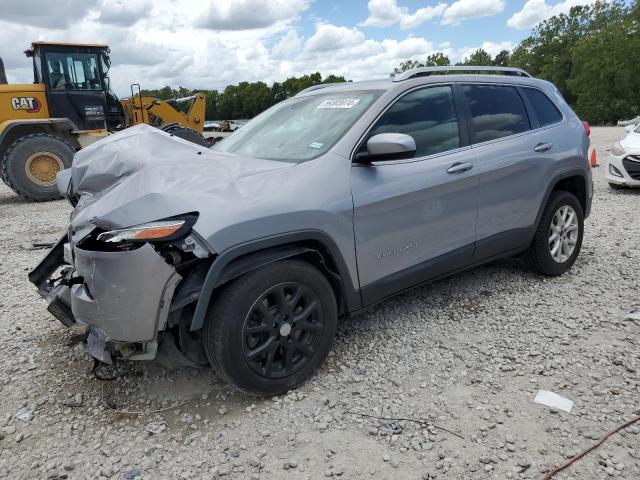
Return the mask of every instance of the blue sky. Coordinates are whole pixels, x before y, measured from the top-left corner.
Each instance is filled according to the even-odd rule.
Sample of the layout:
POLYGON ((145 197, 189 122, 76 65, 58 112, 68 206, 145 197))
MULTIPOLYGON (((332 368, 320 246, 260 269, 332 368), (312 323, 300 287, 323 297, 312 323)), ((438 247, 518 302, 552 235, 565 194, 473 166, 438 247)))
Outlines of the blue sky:
POLYGON ((98 43, 110 45, 112 58, 111 81, 117 94, 126 95, 131 83, 141 83, 144 88, 158 88, 164 86, 210 89, 246 81, 282 81, 291 76, 320 71, 323 75, 336 74, 354 80, 385 77, 404 59, 424 60, 431 53, 442 51, 454 61, 460 60, 480 47, 494 55, 503 49, 512 49, 540 21, 591 0, 367 0, 347 1, 325 0, 55 0, 3 0, 0 15, 0 54, 4 60, 10 81, 29 83, 33 80, 31 65, 22 53, 33 40, 98 43))
MULTIPOLYGON (((480 45, 487 40, 496 43, 508 41, 515 43, 529 35, 530 29, 515 29, 506 27, 507 20, 515 13, 523 8, 525 1, 516 1, 512 0, 506 2, 504 11, 496 15, 474 18, 457 25, 442 25, 437 21, 431 21, 410 29, 401 29, 398 24, 383 28, 367 27, 358 27, 370 38, 381 40, 388 38, 403 38, 408 35, 425 37, 437 44, 447 42, 458 48, 480 45)), ((363 0, 343 2, 322 0, 314 2, 311 7, 309 14, 302 23, 304 31, 312 33, 316 22, 326 22, 336 25, 354 26, 368 18, 367 1, 363 0)), ((400 0, 396 3, 413 11, 426 6, 434 6, 445 2, 410 0, 400 0)), ((553 1, 549 4, 559 3, 553 1)))

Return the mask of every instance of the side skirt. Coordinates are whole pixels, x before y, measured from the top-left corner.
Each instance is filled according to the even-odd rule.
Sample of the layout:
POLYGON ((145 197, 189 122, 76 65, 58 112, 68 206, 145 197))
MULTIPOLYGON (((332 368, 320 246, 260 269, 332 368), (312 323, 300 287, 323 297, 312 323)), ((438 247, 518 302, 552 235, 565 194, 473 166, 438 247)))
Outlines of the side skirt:
POLYGON ((475 247, 471 246, 462 248, 384 278, 364 287, 361 291, 364 307, 357 311, 352 312, 352 315, 360 314, 388 298, 398 295, 432 282, 487 263, 496 260, 516 255, 526 250, 534 232, 533 227, 503 233, 478 242, 475 247), (515 248, 507 248, 511 245, 521 245, 515 248))

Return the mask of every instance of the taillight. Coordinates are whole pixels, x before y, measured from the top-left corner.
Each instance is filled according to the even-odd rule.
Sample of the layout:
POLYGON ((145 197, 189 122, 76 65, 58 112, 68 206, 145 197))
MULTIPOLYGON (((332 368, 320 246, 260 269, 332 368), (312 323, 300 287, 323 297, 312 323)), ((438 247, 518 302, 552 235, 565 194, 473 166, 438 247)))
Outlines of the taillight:
POLYGON ((588 121, 584 121, 582 122, 586 133, 587 137, 590 137, 591 129, 590 131, 590 126, 588 121))

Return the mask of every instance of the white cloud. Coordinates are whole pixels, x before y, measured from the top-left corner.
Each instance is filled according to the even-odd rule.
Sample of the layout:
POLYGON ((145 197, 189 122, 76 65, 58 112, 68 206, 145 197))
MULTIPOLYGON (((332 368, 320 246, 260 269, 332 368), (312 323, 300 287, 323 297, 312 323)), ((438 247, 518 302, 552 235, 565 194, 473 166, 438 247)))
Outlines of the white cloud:
POLYGON ((310 3, 306 0, 230 0, 226 1, 216 0, 211 0, 208 7, 196 22, 197 26, 214 30, 248 30, 268 27, 280 22, 292 21, 297 15, 308 9, 310 3))
POLYGON ((319 24, 316 33, 307 40, 300 55, 293 66, 297 72, 302 73, 317 70, 338 75, 342 75, 349 79, 358 80, 383 77, 387 77, 402 60, 411 59, 423 60, 428 55, 436 51, 432 43, 422 37, 409 37, 402 40, 385 39, 380 41, 366 38, 363 33, 356 28, 352 29, 326 24, 319 24))
POLYGON ((310 52, 319 52, 337 50, 352 47, 363 43, 365 39, 364 33, 355 28, 350 28, 328 24, 321 24, 317 26, 315 34, 308 39, 304 48, 310 52))
POLYGON ((512 28, 524 29, 533 27, 539 23, 553 16, 563 13, 568 13, 573 6, 590 4, 592 0, 566 0, 550 6, 545 0, 527 0, 522 9, 509 18, 506 25, 512 28))
POLYGON ((285 35, 281 37, 277 44, 272 48, 271 53, 272 58, 277 59, 287 59, 298 53, 302 46, 302 38, 298 36, 295 30, 289 30, 285 35))
MULTIPOLYGON (((89 8, 71 12, 57 7, 56 16, 75 19, 65 27, 52 19, 49 26, 38 24, 41 20, 28 17, 32 24, 21 21, 28 9, 15 9, 16 2, 0 16, 0 45, 8 46, 1 52, 10 82, 30 84, 33 80, 31 60, 23 54, 33 40, 108 44, 111 49, 112 66, 109 73, 114 91, 121 96, 129 96, 131 83, 140 83, 143 88, 151 89, 165 86, 210 89, 222 89, 226 86, 244 81, 282 82, 286 77, 319 71, 325 76, 330 74, 343 75, 348 79, 361 80, 387 76, 402 60, 411 59, 422 61, 430 54, 441 50, 455 62, 465 53, 454 44, 435 44, 421 36, 377 39, 369 38, 361 28, 320 22, 308 34, 303 34, 303 23, 296 20, 298 13, 292 14, 261 28, 247 29, 247 24, 237 25, 238 30, 214 30, 195 26, 206 9, 201 0, 181 0, 179 10, 174 0, 154 0, 149 8, 142 10, 139 4, 148 0, 109 0, 117 9, 106 18, 105 0, 98 0, 89 8), (126 28, 125 11, 131 12, 139 8, 134 28, 126 28)), ((254 12, 265 0, 253 0, 254 12)), ((57 4, 71 4, 70 0, 59 0, 57 4)), ((54 18, 50 7, 46 12, 54 18)), ((51 2, 43 2, 44 9, 51 2)))
POLYGON ((110 24, 127 27, 133 25, 143 18, 148 16, 153 6, 152 0, 102 0, 98 8, 98 14, 97 21, 106 24, 110 24))
POLYGON ((457 0, 449 6, 443 14, 443 19, 442 23, 445 25, 457 25, 466 20, 481 17, 494 15, 503 11, 505 7, 505 0, 457 0))
POLYGON ((399 7, 396 0, 369 0, 368 5, 369 17, 359 26, 370 27, 387 27, 398 23, 404 29, 412 28, 442 15, 447 8, 446 4, 440 3, 434 6, 425 7, 417 9, 414 13, 410 13, 407 7, 399 7))
POLYGON ((29 1, 19 0, 2 0, 0 11, 0 20, 20 24, 24 26, 33 26, 42 27, 50 29, 64 29, 68 27, 76 21, 84 17, 88 10, 95 6, 97 0, 58 0, 54 1, 46 0, 33 0, 29 1))

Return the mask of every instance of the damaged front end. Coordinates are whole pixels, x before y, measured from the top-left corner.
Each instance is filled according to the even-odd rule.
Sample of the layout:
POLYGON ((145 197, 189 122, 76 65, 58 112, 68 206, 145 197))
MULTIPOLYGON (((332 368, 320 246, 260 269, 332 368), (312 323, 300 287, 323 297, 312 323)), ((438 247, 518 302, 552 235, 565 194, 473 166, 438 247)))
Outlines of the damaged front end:
POLYGON ((230 215, 239 202, 254 201, 255 192, 270 192, 279 178, 268 173, 292 169, 288 163, 237 157, 212 151, 170 135, 156 128, 142 124, 108 136, 77 152, 71 169, 60 172, 57 177, 58 190, 74 206, 67 234, 28 276, 48 303, 48 310, 65 325, 82 324, 89 328, 88 346, 92 355, 105 363, 117 356, 133 359, 147 359, 163 353, 166 338, 173 337, 172 346, 194 363, 206 363, 199 335, 201 330, 191 331, 193 310, 209 267, 215 257, 211 239, 213 233, 224 232, 230 215), (260 181, 262 174, 268 175, 272 183, 260 181))
MULTIPOLYGON (((91 355, 102 362, 111 364, 116 356, 133 360, 149 360, 155 358, 162 333, 172 329, 177 330, 184 310, 197 300, 199 271, 205 271, 214 253, 192 228, 198 217, 197 212, 126 228, 112 229, 96 220, 92 221, 94 228, 74 245, 71 233, 63 237, 29 275, 29 280, 36 285, 40 294, 48 303, 48 310, 67 327, 77 323, 88 328, 87 346, 91 355), (188 280, 178 289, 184 275, 188 280)), ((201 359, 202 355, 197 352, 188 356, 201 359)))

